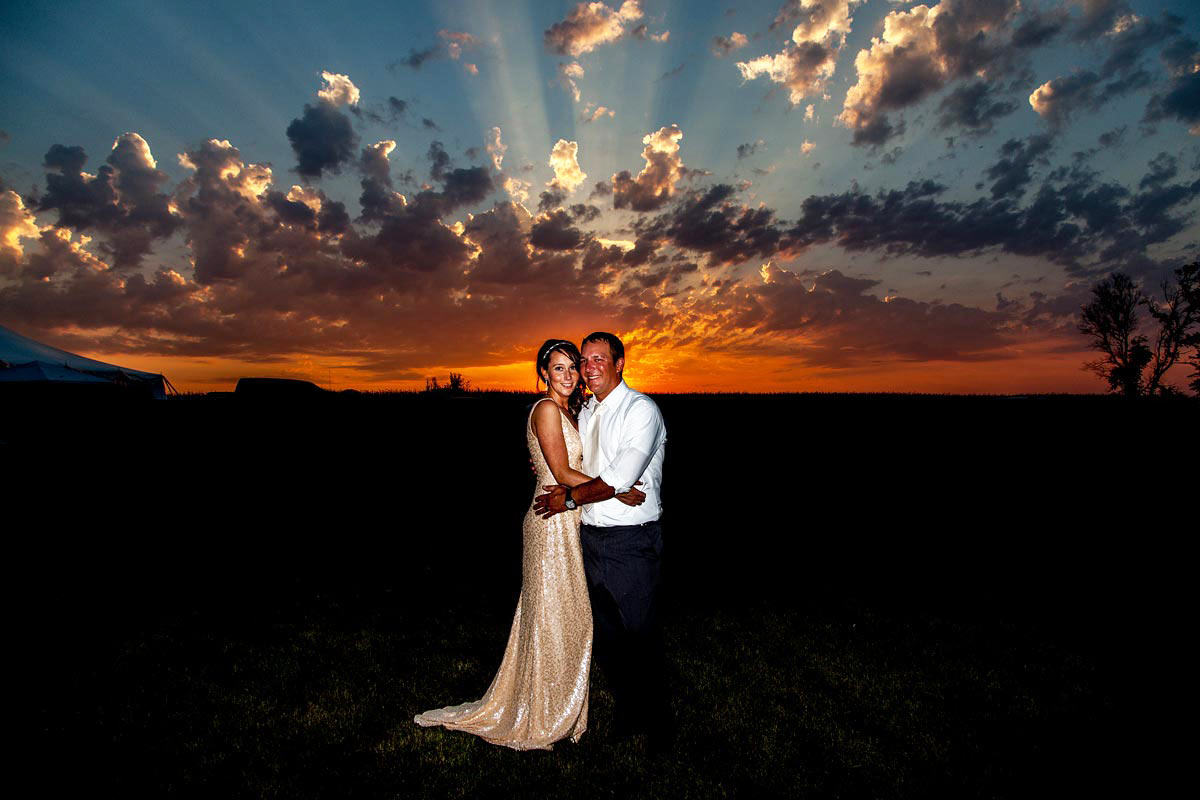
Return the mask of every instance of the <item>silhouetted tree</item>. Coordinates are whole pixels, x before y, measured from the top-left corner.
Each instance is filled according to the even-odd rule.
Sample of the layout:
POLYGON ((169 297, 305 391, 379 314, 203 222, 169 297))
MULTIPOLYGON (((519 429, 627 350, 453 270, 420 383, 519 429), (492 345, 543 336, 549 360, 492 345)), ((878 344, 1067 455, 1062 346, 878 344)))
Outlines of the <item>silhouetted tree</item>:
POLYGON ((1163 376, 1179 360, 1181 352, 1197 344, 1197 336, 1192 330, 1200 321, 1200 305, 1197 301, 1197 283, 1200 278, 1200 263, 1193 263, 1175 270, 1175 284, 1164 280, 1162 287, 1164 299, 1161 304, 1145 296, 1129 277, 1118 271, 1093 287, 1093 300, 1082 308, 1079 330, 1091 339, 1089 346, 1101 352, 1103 358, 1085 363, 1085 368, 1094 372, 1107 382, 1111 391, 1130 396, 1171 393, 1172 389, 1162 382, 1163 376), (1148 345, 1147 337, 1139 333, 1138 306, 1145 306, 1158 325, 1153 351, 1148 345))
POLYGON ((1129 396, 1141 394, 1141 372, 1152 358, 1145 337, 1137 334, 1138 320, 1137 309, 1146 299, 1127 275, 1115 273, 1092 288, 1094 299, 1083 307, 1079 331, 1092 339, 1089 346, 1100 351, 1103 357, 1085 364, 1085 368, 1094 372, 1108 382, 1110 390, 1129 396))
POLYGON ((1192 368, 1191 379, 1189 386, 1195 394, 1200 395, 1200 262, 1193 262, 1177 271, 1178 282, 1183 292, 1185 300, 1191 311, 1192 319, 1196 321, 1196 329, 1186 333, 1183 339, 1184 348, 1191 348, 1191 354, 1187 362, 1192 368))
POLYGON ((1146 383, 1145 394, 1157 394, 1165 388, 1161 381, 1163 374, 1175 364, 1186 349, 1198 344, 1196 332, 1192 330, 1200 321, 1200 308, 1197 285, 1200 280, 1200 261, 1178 268, 1175 272, 1175 285, 1165 279, 1161 285, 1164 301, 1161 305, 1148 297, 1145 302, 1150 313, 1159 324, 1154 350, 1154 358, 1150 375, 1146 383))
POLYGON ((440 382, 436 376, 426 378, 426 385, 425 392, 430 393, 449 395, 463 394, 470 391, 470 381, 464 378, 462 374, 450 372, 448 382, 444 383, 440 382))

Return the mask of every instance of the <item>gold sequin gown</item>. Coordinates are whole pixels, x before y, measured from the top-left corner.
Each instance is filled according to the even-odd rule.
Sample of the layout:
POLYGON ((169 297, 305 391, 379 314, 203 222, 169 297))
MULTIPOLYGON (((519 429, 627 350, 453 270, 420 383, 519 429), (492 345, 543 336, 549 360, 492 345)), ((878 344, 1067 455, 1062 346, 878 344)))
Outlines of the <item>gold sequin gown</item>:
MULTIPOLYGON (((502 662, 486 694, 479 701, 427 711, 414 717, 417 724, 425 727, 437 725, 478 735, 489 742, 521 750, 551 748, 553 743, 567 737, 577 743, 587 727, 590 664, 592 652, 592 618, 579 538, 580 511, 567 511, 544 520, 533 512, 532 501, 523 523, 522 587, 502 662)), ((536 498, 544 486, 557 483, 548 467, 531 424, 527 423, 527 446, 537 470, 536 498)), ((571 469, 580 470, 582 466, 582 444, 580 436, 563 412, 559 412, 571 469)))

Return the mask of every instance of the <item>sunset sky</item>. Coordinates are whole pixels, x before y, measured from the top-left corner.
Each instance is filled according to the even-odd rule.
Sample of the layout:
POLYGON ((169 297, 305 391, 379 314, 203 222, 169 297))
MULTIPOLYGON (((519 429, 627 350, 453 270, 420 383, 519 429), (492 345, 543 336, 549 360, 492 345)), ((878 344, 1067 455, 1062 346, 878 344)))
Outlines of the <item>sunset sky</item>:
POLYGON ((1200 185, 1200 14, 1184 0, 945 0, 927 5, 883 0, 728 1, 434 3, 5 3, 0 17, 0 323, 51 345, 167 376, 183 392, 230 388, 239 376, 299 377, 335 388, 420 388, 427 376, 460 372, 479 387, 533 388, 532 355, 543 340, 609 329, 627 341, 629 383, 650 391, 1103 391, 1103 383, 1079 367, 1090 356, 1075 321, 1096 280, 1121 269, 1154 289, 1177 265, 1196 260, 1200 185))

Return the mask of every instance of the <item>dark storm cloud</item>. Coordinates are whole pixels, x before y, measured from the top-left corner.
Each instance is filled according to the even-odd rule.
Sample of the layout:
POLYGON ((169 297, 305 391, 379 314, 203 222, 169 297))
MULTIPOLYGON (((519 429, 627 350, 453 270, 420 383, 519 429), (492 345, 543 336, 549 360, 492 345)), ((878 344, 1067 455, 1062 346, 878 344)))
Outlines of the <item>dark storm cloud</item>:
POLYGON ((1083 13, 1071 36, 1077 41, 1086 41, 1095 40, 1111 30, 1119 17, 1129 15, 1131 10, 1125 0, 1078 0, 1083 9, 1083 13))
POLYGON ((938 125, 942 128, 962 127, 975 134, 983 134, 991 131, 995 121, 1015 111, 1017 107, 1016 103, 1005 99, 998 99, 991 84, 984 81, 977 81, 956 88, 942 100, 939 106, 940 116, 938 125))
POLYGON ((314 105, 306 105, 302 116, 292 121, 285 132, 297 157, 297 172, 305 179, 320 178, 324 172, 339 173, 344 165, 353 161, 358 139, 349 116, 330 103, 322 101, 314 105))
MULTIPOLYGON (((952 304, 928 303, 893 297, 886 301, 870 293, 880 282, 846 275, 838 270, 824 271, 809 279, 768 263, 762 270, 763 282, 754 285, 734 286, 703 301, 698 311, 719 321, 716 327, 726 335, 753 331, 757 355, 778 348, 776 355, 788 355, 803 364, 842 368, 885 357, 916 361, 939 360, 964 361, 989 360, 1005 357, 997 352, 1011 341, 1002 328, 1010 315, 952 304), (795 344, 794 334, 803 334, 803 344, 795 344)), ((719 340, 705 343, 711 351, 731 346, 719 340)))
POLYGON ((1171 76, 1166 92, 1157 92, 1148 100, 1144 118, 1145 122, 1156 122, 1171 118, 1175 118, 1195 129, 1200 123, 1200 46, 1192 38, 1184 37, 1178 39, 1162 51, 1161 57, 1171 76))
POLYGON ((41 211, 57 211, 58 225, 80 231, 97 230, 103 234, 103 250, 112 255, 115 268, 136 267, 152 248, 154 241, 168 237, 181 226, 181 220, 170 211, 168 196, 160 191, 168 179, 165 173, 158 170, 146 142, 137 133, 125 133, 117 139, 109 156, 93 178, 82 171, 88 157, 82 148, 53 145, 45 155, 43 164, 49 171, 46 176, 46 192, 37 199, 36 208, 41 211))
POLYGON ((1126 224, 1124 217, 1126 212, 1124 204, 1130 194, 1126 188, 1114 183, 1095 185, 1093 180, 1089 176, 1071 181, 1062 188, 1059 194, 1066 209, 1074 216, 1085 221, 1089 231, 1099 234, 1113 233, 1124 228, 1126 224))
POLYGON ((426 117, 422 119, 422 125, 425 129, 430 130, 440 130, 440 128, 436 122, 431 119, 426 117))
POLYGON ((282 192, 271 190, 264 195, 264 201, 277 215, 280 222, 286 225, 293 225, 315 229, 317 216, 316 212, 308 205, 302 202, 290 200, 282 192))
POLYGON ((982 199, 967 203, 936 200, 946 188, 930 181, 912 182, 904 189, 879 192, 874 196, 856 192, 807 198, 802 205, 803 215, 786 233, 781 246, 787 250, 798 250, 830 241, 850 251, 877 250, 888 254, 932 257, 977 253, 993 247, 1021 255, 1037 255, 1071 266, 1085 253, 1077 243, 1079 231, 1060 208, 1054 192, 1044 189, 1027 209, 1019 209, 1007 199, 989 202, 982 199))
POLYGON ((440 141, 435 141, 431 142, 427 154, 427 158, 431 161, 430 177, 435 180, 442 181, 446 173, 452 162, 451 158, 440 141))
MULTIPOLYGON (((477 216, 461 230, 442 223, 446 211, 483 198, 491 183, 485 170, 441 167, 439 189, 419 192, 408 201, 387 189, 384 156, 390 142, 374 144, 359 158, 364 185, 378 192, 379 201, 364 204, 365 217, 353 226, 343 204, 308 186, 275 191, 269 166, 247 163, 230 143, 211 139, 180 155, 180 164, 191 173, 172 194, 194 266, 185 273, 163 269, 150 276, 119 274, 68 231, 39 230, 15 194, 0 198, 4 242, 23 236, 25 245, 2 247, 0 301, 7 319, 34 332, 64 327, 119 330, 86 336, 90 344, 122 351, 285 360, 293 353, 332 354, 404 373, 421 364, 478 363, 480 346, 498 350, 494 363, 507 363, 512 337, 535 339, 536 319, 563 313, 595 314, 594 286, 624 268, 621 248, 589 248, 591 270, 577 271, 578 252, 529 248, 532 224, 523 208, 506 203, 477 216), (470 287, 486 286, 486 300, 470 300, 470 287), (450 319, 461 337, 448 341, 443 332, 450 319)), ((148 152, 131 139, 115 151, 110 186, 122 186, 128 202, 155 187, 148 152)), ((558 212, 532 235, 540 245, 563 248, 584 237, 572 223, 596 218, 599 209, 582 203, 558 212)), ((630 304, 614 296, 602 311, 614 327, 637 327, 653 312, 643 301, 630 304)), ((87 158, 81 149, 58 147, 46 156, 51 171, 82 170, 87 158)), ((61 184, 50 202, 67 206, 61 184)))
POLYGON ((623 264, 635 267, 658 261, 658 251, 661 243, 656 234, 639 233, 635 241, 635 246, 622 255, 621 260, 623 264))
POLYGON ((1161 152, 1149 162, 1147 173, 1141 178, 1138 189, 1143 190, 1149 187, 1157 187, 1178 176, 1178 159, 1174 156, 1165 152, 1161 152))
POLYGON ((586 205, 581 203, 571 205, 570 210, 575 219, 587 222, 597 219, 602 213, 598 207, 591 205, 586 205))
POLYGON ((1065 7, 1046 11, 1034 10, 1027 17, 1015 30, 1012 37, 1012 44, 1019 48, 1034 48, 1048 43, 1060 34, 1066 27, 1069 21, 1069 15, 1065 7))
MULTIPOLYGON (((447 215, 462 207, 477 204, 486 198, 495 187, 489 172, 485 167, 473 167, 468 169, 456 168, 445 174, 443 184, 443 193, 436 195, 438 208, 441 215, 447 215)), ((420 198, 428 193, 423 192, 417 197, 420 198)))
POLYGON ((392 184, 390 173, 390 163, 388 159, 388 153, 395 144, 394 142, 383 142, 365 148, 361 151, 359 163, 360 169, 365 177, 378 181, 389 188, 392 184))
POLYGON ((561 208, 547 214, 540 215, 533 223, 530 235, 530 243, 538 248, 546 250, 574 250, 584 241, 584 237, 580 229, 574 226, 572 217, 561 208))
POLYGON ((884 144, 890 139, 903 134, 906 128, 905 120, 900 120, 894 126, 886 116, 877 116, 868 123, 855 129, 852 139, 853 144, 867 146, 875 148, 884 144))
POLYGON ((550 189, 541 192, 539 196, 538 209, 541 212, 548 212, 562 205, 569 193, 563 189, 551 187, 550 189))
POLYGON ((956 90, 942 102, 942 126, 961 125, 977 132, 986 131, 993 121, 1016 108, 1009 98, 998 95, 1024 87, 1023 77, 1028 73, 1028 49, 1051 40, 1062 28, 1066 18, 1059 12, 1026 16, 1014 31, 1022 7, 1017 0, 942 0, 932 9, 924 5, 892 12, 887 16, 884 35, 871 40, 871 45, 856 56, 858 82, 848 91, 839 120, 853 131, 853 144, 877 148, 903 132, 903 120, 894 123, 889 115, 913 107, 944 88, 965 81, 969 84, 956 90))
POLYGON ((705 191, 691 194, 674 210, 658 220, 647 229, 665 236, 676 246, 692 252, 708 254, 710 265, 740 263, 754 257, 768 258, 777 251, 782 234, 775 223, 774 212, 768 208, 748 208, 733 201, 737 190, 729 184, 718 184, 705 191))
POLYGON ((1080 110, 1096 111, 1110 100, 1150 85, 1152 78, 1146 70, 1137 69, 1104 84, 1100 75, 1090 70, 1080 71, 1048 81, 1037 89, 1030 97, 1030 104, 1037 113, 1055 127, 1062 127, 1080 110))
POLYGON ((1052 149, 1052 137, 1046 134, 1036 134, 1023 141, 1010 139, 1001 146, 999 160, 985 170, 985 174, 994 181, 990 191, 993 198, 1013 197, 1017 198, 1024 194, 1026 187, 1032 179, 1032 167, 1037 164, 1049 165, 1045 155, 1052 149))
POLYGON ((1110 32, 1106 38, 1109 40, 1109 53, 1101 70, 1106 74, 1113 72, 1128 72, 1136 66, 1147 51, 1177 36, 1180 32, 1183 19, 1165 12, 1158 18, 1132 18, 1118 30, 1110 32))
POLYGON ((43 166, 49 169, 55 169, 65 176, 80 173, 87 160, 86 152, 81 146, 66 146, 59 144, 53 144, 44 157, 43 166))
POLYGON ((1098 144, 1103 148, 1116 147, 1123 143, 1128 129, 1127 126, 1123 125, 1110 131, 1105 132, 1098 137, 1098 144))

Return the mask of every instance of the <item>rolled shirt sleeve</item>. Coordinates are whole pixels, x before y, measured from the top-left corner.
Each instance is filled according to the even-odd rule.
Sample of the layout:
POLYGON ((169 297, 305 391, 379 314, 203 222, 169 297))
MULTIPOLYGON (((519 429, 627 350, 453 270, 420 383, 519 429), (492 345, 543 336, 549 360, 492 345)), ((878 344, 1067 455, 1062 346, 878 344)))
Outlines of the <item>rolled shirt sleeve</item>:
POLYGON ((665 426, 660 412, 654 403, 640 396, 633 399, 626 410, 621 430, 621 437, 616 454, 610 459, 607 467, 601 470, 599 477, 619 493, 627 491, 641 478, 656 452, 665 440, 665 426))

